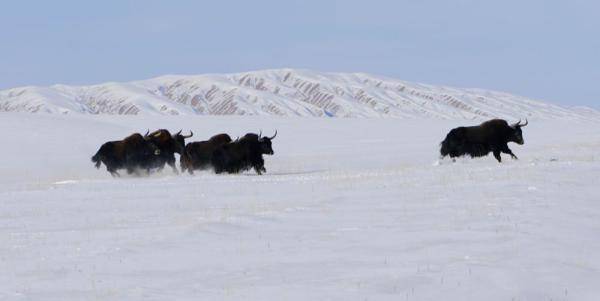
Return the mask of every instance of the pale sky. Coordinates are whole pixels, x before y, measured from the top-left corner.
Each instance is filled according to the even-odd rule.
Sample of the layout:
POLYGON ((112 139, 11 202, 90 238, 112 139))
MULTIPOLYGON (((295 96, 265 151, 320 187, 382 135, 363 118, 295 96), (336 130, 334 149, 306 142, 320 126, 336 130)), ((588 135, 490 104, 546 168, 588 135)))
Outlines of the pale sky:
POLYGON ((290 67, 335 72, 364 72, 425 83, 499 90, 565 105, 584 105, 600 107, 600 1, 505 0, 501 1, 465 0, 356 1, 352 0, 288 1, 283 0, 223 1, 136 1, 114 0, 92 1, 25 1, 4 1, 0 10, 0 89, 26 85, 83 84, 144 79, 165 74, 191 74, 237 72, 261 69, 290 67))

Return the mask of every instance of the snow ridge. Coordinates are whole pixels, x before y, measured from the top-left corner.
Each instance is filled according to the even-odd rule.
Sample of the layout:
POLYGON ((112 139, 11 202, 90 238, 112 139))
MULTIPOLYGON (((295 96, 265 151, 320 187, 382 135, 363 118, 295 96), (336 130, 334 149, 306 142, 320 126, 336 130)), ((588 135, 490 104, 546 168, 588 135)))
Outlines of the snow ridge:
POLYGON ((600 120, 600 111, 583 107, 567 108, 505 93, 478 89, 465 89, 421 84, 361 73, 328 73, 294 69, 276 69, 230 74, 213 74, 186 76, 169 75, 146 80, 123 83, 109 83, 87 86, 56 85, 48 87, 22 87, 0 91, 0 111, 43 113, 108 114, 133 115, 142 114, 169 115, 250 115, 334 117, 391 117, 407 119, 427 118, 442 119, 487 119, 495 117, 515 119, 520 118, 578 120, 600 120))

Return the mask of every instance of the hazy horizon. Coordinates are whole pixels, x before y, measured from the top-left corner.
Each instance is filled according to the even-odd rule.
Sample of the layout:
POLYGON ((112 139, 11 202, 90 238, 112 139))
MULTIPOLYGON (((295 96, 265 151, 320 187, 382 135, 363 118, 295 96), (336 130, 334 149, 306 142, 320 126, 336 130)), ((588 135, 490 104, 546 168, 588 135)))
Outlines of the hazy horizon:
POLYGON ((563 105, 600 107, 600 93, 595 86, 600 75, 599 64, 600 41, 596 38, 600 22, 594 15, 600 5, 590 1, 530 1, 524 3, 514 0, 497 3, 465 0, 448 3, 441 1, 372 1, 367 4, 359 1, 276 1, 199 3, 192 1, 111 1, 90 3, 58 1, 39 3, 30 0, 7 4, 0 14, 0 37, 4 42, 0 50, 0 89, 31 85, 44 86, 55 84, 80 85, 116 81, 134 81, 169 74, 233 73, 267 69, 292 68, 329 72, 362 72, 414 82, 457 87, 496 90, 563 105))

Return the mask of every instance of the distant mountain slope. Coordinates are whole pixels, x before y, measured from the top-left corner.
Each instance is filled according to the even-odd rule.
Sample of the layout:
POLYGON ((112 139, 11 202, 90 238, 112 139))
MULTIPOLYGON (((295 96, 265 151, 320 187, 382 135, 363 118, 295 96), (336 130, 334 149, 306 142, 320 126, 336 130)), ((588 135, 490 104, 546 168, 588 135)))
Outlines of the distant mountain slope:
POLYGON ((164 76, 146 80, 123 83, 109 83, 87 86, 56 85, 49 87, 22 87, 0 91, 0 111, 99 114, 174 114, 223 115, 265 115, 288 116, 431 118, 444 119, 485 119, 494 117, 511 118, 566 119, 600 120, 600 112, 589 108, 567 108, 505 93, 475 89, 466 89, 427 85, 360 73, 326 73, 292 69, 277 69, 230 74, 213 74, 189 76, 164 76))

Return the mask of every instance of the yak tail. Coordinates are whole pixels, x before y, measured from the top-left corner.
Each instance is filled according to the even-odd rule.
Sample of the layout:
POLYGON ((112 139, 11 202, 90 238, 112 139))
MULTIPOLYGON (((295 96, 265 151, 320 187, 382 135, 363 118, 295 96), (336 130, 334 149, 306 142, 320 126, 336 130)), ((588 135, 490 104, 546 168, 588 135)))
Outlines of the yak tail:
POLYGON ((446 139, 440 143, 440 154, 442 158, 447 156, 450 155, 451 152, 454 147, 453 143, 451 139, 446 139))
POLYGON ((91 156, 91 161, 94 163, 96 168, 100 168, 101 164, 101 160, 100 149, 92 158, 91 156))
POLYGON ((450 131, 445 138, 440 144, 440 153, 442 158, 449 155, 452 157, 459 155, 463 152, 464 128, 457 128, 450 131))
POLYGON ((442 158, 446 157, 449 153, 449 149, 448 142, 445 140, 440 143, 440 154, 442 158))

